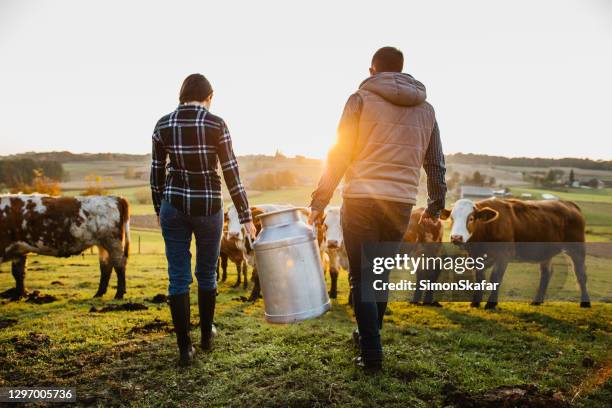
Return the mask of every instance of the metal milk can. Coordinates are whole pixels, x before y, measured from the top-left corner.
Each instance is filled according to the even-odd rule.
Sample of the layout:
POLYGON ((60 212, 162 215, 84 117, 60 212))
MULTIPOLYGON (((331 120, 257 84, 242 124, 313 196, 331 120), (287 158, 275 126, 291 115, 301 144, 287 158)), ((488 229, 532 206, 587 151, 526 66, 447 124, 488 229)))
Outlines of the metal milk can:
POLYGON ((254 243, 255 259, 264 300, 266 320, 271 323, 292 323, 316 317, 328 311, 331 306, 326 287, 316 235, 312 228, 305 223, 300 215, 304 208, 290 208, 258 215, 263 227, 254 243))

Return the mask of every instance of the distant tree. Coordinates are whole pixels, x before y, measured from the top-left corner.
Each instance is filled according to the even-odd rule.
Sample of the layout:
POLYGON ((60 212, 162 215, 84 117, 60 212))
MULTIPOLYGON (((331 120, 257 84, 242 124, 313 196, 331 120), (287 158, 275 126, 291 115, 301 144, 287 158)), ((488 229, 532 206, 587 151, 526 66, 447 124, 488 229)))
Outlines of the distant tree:
POLYGON ((18 186, 31 185, 36 177, 45 177, 51 180, 60 181, 64 178, 63 166, 59 162, 49 161, 39 161, 28 158, 21 158, 19 159, 9 159, 0 161, 0 183, 10 188, 18 186))
POLYGON ((574 169, 571 169, 569 175, 569 181, 571 187, 575 181, 575 176, 574 169))
POLYGON ((113 177, 104 177, 94 174, 89 175, 84 178, 88 183, 87 188, 79 194, 86 196, 95 195, 108 195, 109 192, 105 184, 107 182, 111 182, 113 177))
POLYGON ((10 193, 19 193, 30 194, 34 193, 45 194, 56 196, 61 195, 62 191, 60 186, 58 182, 47 177, 43 175, 43 171, 39 170, 35 172, 35 176, 33 181, 29 184, 22 183, 18 184, 10 189, 10 193))

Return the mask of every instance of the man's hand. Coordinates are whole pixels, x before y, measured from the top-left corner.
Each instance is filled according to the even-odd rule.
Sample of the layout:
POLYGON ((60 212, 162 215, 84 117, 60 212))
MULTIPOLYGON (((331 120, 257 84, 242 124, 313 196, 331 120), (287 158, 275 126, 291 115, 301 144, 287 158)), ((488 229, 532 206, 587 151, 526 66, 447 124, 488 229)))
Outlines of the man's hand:
POLYGON ((250 222, 244 224, 244 227, 247 235, 250 237, 252 241, 255 240, 256 236, 256 228, 253 222, 252 221, 248 221, 250 222))
POLYGON ((422 214, 420 219, 419 222, 420 225, 427 225, 432 226, 436 224, 438 220, 439 216, 431 215, 426 209, 422 214))
POLYGON ((322 212, 317 210, 311 209, 310 215, 308 219, 308 223, 309 225, 313 225, 316 223, 320 222, 321 216, 322 216, 322 212))

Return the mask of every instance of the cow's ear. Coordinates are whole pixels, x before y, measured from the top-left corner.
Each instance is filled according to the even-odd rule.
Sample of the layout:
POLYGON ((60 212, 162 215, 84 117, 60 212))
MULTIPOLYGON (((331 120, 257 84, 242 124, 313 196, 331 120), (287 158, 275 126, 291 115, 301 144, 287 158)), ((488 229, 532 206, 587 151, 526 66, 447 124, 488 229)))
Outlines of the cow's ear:
POLYGON ((451 211, 447 209, 443 208, 440 213, 440 217, 439 218, 443 220, 447 220, 450 216, 451 215, 451 211))
POLYGON ((484 223, 489 223, 494 221, 498 219, 499 217, 499 212, 489 207, 484 207, 475 211, 475 219, 482 221, 484 223))

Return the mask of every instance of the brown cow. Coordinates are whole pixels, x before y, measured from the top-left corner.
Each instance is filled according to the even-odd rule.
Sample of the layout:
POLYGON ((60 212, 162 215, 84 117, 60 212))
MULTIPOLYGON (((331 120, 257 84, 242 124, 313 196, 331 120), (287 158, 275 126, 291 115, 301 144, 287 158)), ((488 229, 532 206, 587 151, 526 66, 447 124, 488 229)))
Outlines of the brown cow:
MULTIPOLYGON (((421 243, 428 244, 441 243, 443 238, 444 228, 442 222, 439 220, 432 224, 419 224, 420 220, 426 208, 417 208, 412 211, 408 227, 406 232, 403 238, 403 242, 410 243, 421 243)), ((422 291, 418 282, 425 279, 436 282, 442 270, 426 271, 419 269, 416 275, 417 284, 417 288, 414 292, 413 298, 411 304, 418 304, 422 295, 422 291)), ((441 307, 440 303, 433 300, 433 291, 427 290, 424 296, 423 305, 441 307)), ((432 249, 433 247, 427 249, 432 249)))
MULTIPOLYGON (((499 199, 495 198, 476 202, 466 199, 457 200, 452 211, 443 210, 442 219, 452 218, 451 242, 460 245, 465 245, 470 255, 479 250, 478 243, 513 243, 509 245, 487 246, 493 251, 489 254, 485 266, 493 266, 490 282, 501 284, 508 262, 514 259, 540 264, 540 280, 538 292, 532 304, 542 304, 551 275, 551 258, 564 251, 572 260, 574 270, 581 292, 581 307, 591 307, 587 289, 587 278, 585 264, 585 220, 578 206, 572 202, 557 200, 531 201, 527 202, 514 199, 499 199), (538 246, 532 243, 552 243, 545 246, 538 246)), ((498 302, 498 290, 493 290, 486 305, 486 309, 494 309, 498 302)), ((482 298, 482 292, 477 292, 472 303, 472 307, 478 307, 482 298)), ((484 269, 477 273, 477 281, 484 279, 484 269)))
POLYGON ((55 197, 37 194, 26 195, 17 193, 16 195, 0 195, 0 262, 12 261, 12 273, 16 282, 16 287, 9 291, 12 298, 17 299, 25 295, 26 255, 30 253, 59 257, 67 257, 78 254, 95 245, 99 250, 101 276, 96 297, 100 297, 106 293, 112 269, 116 270, 118 281, 115 299, 121 299, 126 292, 125 269, 129 251, 129 204, 124 198, 108 196, 66 197, 55 197))

